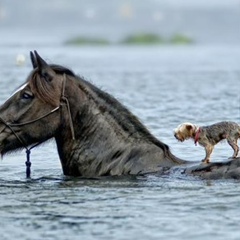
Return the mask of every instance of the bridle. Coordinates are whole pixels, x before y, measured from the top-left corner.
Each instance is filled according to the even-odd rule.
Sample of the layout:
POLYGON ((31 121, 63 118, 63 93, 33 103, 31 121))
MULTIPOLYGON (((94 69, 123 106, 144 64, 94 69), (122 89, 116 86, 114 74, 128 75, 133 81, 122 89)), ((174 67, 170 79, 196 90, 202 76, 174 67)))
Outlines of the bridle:
MULTIPOLYGON (((53 109, 49 112, 35 119, 21 123, 9 123, 0 117, 0 122, 2 122, 5 126, 6 127, 9 128, 16 138, 26 150, 26 155, 27 161, 25 162, 26 166, 26 177, 29 178, 30 178, 31 171, 30 169, 31 165, 30 158, 31 150, 42 143, 43 142, 39 142, 29 147, 25 143, 18 135, 12 127, 23 126, 34 123, 58 111, 62 106, 66 105, 69 117, 70 128, 72 136, 72 139, 75 140, 75 135, 72 118, 69 102, 66 96, 65 96, 66 76, 65 72, 63 75, 62 94, 61 92, 60 105, 53 109)), ((2 130, 3 132, 5 128, 2 130)))

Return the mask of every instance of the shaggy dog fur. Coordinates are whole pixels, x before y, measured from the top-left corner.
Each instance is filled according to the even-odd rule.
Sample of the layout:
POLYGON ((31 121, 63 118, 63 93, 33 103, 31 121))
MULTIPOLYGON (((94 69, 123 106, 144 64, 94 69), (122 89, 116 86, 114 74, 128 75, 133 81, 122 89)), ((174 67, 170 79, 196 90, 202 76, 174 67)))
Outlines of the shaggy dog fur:
POLYGON ((191 123, 183 123, 179 125, 175 130, 174 128, 174 134, 175 138, 182 142, 190 138, 194 140, 195 144, 200 143, 198 144, 205 148, 206 154, 205 158, 202 161, 206 163, 210 163, 210 156, 213 150, 215 145, 221 141, 221 140, 226 139, 228 143, 234 151, 232 158, 236 158, 239 152, 239 148, 237 142, 240 137, 240 127, 236 122, 223 121, 225 122, 221 122, 208 126, 201 126, 201 127, 191 123))

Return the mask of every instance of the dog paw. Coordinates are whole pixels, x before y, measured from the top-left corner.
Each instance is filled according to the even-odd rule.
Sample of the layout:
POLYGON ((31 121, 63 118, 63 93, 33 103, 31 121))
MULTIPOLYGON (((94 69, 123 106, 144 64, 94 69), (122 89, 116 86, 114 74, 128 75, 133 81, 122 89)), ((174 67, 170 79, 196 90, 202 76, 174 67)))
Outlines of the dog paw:
POLYGON ((211 162, 210 161, 209 159, 203 159, 202 162, 203 163, 207 164, 211 162))

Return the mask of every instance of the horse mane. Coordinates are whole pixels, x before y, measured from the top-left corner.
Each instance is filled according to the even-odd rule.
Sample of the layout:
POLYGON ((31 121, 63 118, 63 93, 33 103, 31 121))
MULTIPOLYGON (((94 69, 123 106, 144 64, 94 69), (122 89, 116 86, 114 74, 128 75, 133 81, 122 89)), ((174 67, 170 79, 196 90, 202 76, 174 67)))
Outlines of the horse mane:
POLYGON ((108 111, 115 120, 124 131, 128 131, 129 132, 129 136, 138 135, 142 137, 146 140, 161 148, 167 156, 172 158, 174 160, 175 158, 171 153, 168 145, 165 144, 160 141, 150 133, 148 129, 142 124, 138 118, 134 115, 121 103, 114 97, 108 93, 102 90, 84 79, 77 76, 77 78, 81 81, 93 91, 97 96, 97 98, 92 97, 94 100, 98 105, 102 105, 102 103, 97 99, 101 99, 101 101, 104 101, 104 107, 103 105, 104 110, 108 111))
POLYGON ((60 65, 55 64, 51 64, 49 65, 51 69, 52 69, 58 74, 65 74, 73 77, 77 77, 76 76, 73 71, 67 68, 60 65))
MULTIPOLYGON (((99 88, 87 81, 85 79, 75 75, 74 72, 67 68, 59 65, 53 64, 49 64, 50 68, 55 71, 55 73, 62 75, 65 74, 76 79, 80 85, 84 85, 80 88, 89 95, 90 95, 94 102, 102 109, 109 112, 109 113, 123 130, 128 132, 130 136, 136 137, 136 139, 143 139, 161 148, 167 156, 174 158, 171 153, 168 146, 160 141, 151 134, 145 126, 141 123, 137 117, 130 112, 127 108, 111 95, 105 92, 99 88)), ((57 97, 61 95, 60 91, 56 93, 56 89, 50 84, 46 81, 43 81, 37 71, 33 71, 29 77, 27 81, 28 81, 32 90, 34 94, 45 102, 49 103, 55 106, 59 106, 59 97, 57 97)))

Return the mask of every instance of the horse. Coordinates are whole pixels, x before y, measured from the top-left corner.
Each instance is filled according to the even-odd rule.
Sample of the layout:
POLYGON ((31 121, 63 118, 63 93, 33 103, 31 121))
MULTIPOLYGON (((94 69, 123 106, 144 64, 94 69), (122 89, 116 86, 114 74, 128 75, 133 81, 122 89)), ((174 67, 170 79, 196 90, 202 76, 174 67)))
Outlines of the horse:
POLYGON ((30 53, 31 61, 33 68, 26 80, 4 104, 0 108, 0 154, 3 155, 9 152, 33 146, 38 145, 52 138, 55 139, 64 175, 88 177, 109 176, 132 175, 144 174, 152 172, 160 172, 168 168, 186 163, 186 161, 178 158, 172 154, 168 146, 153 136, 139 120, 136 116, 131 113, 127 108, 112 96, 97 87, 88 81, 78 76, 71 70, 65 67, 54 64, 47 64, 38 53, 35 51, 30 53))

